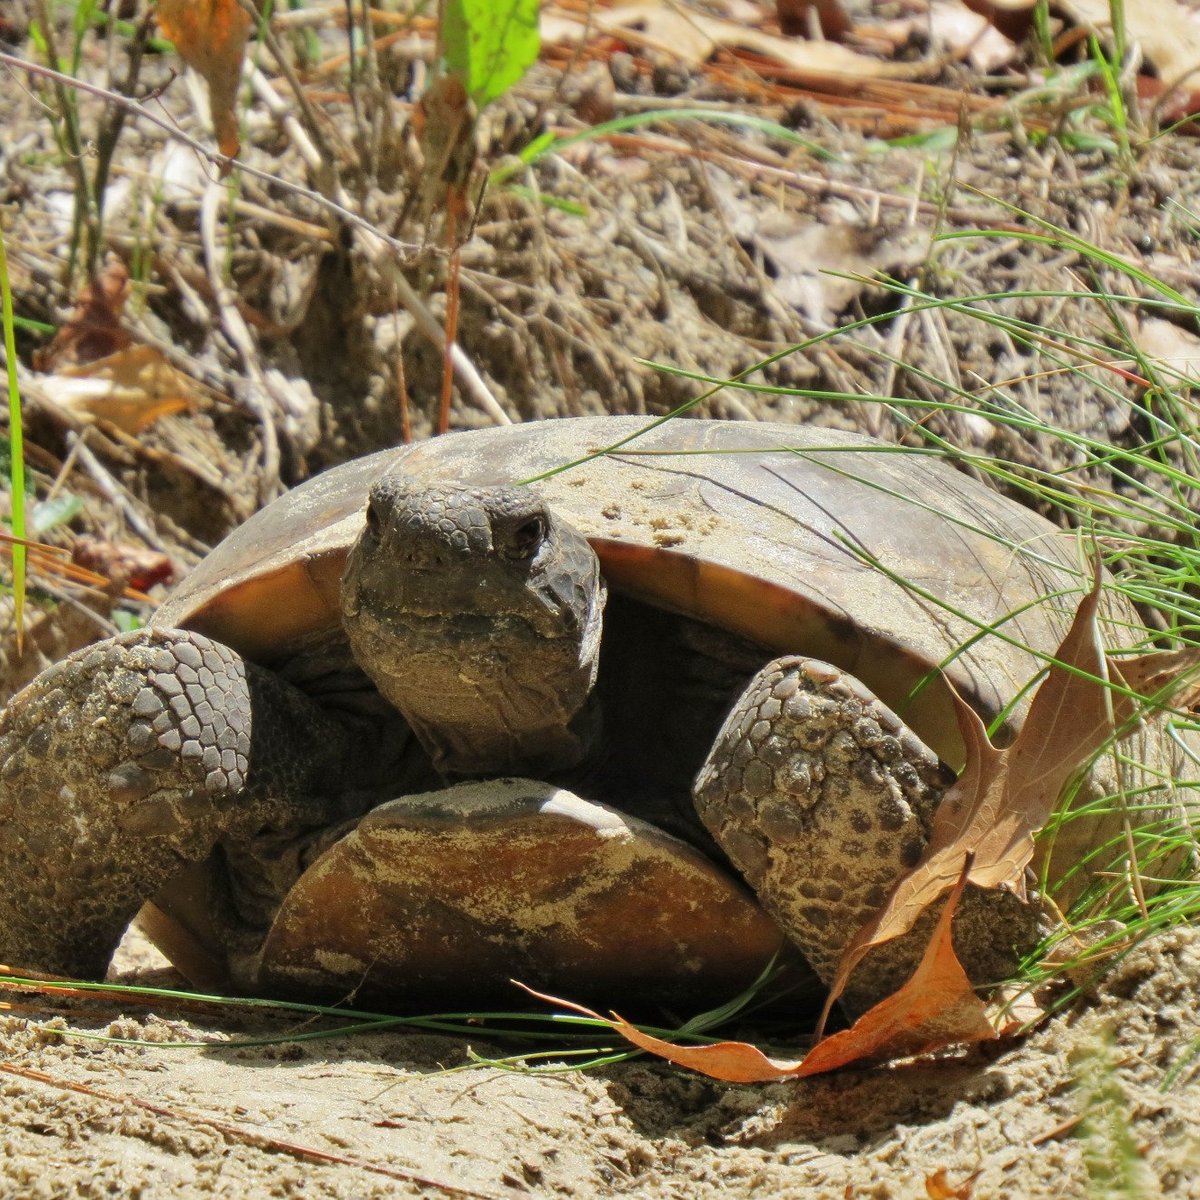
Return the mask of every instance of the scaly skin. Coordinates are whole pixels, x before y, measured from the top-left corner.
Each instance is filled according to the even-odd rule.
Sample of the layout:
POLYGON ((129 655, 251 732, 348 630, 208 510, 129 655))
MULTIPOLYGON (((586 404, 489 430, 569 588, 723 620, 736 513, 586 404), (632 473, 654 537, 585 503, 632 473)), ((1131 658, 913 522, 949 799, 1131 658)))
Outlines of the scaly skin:
MULTIPOLYGON (((894 884, 918 862, 926 846, 934 809, 952 778, 936 757, 904 723, 855 679, 820 661, 791 656, 772 661, 757 674, 731 711, 695 784, 695 803, 706 827, 823 981, 831 982, 847 943, 880 906, 894 884)), ((1016 967, 1014 949, 1027 950, 1041 934, 1041 909, 1006 892, 967 890, 954 921, 955 946, 972 980, 999 981, 1016 967)), ((851 1012, 859 1012, 897 989, 914 970, 937 918, 936 906, 906 935, 872 951, 852 977, 842 1001, 851 1012)))
POLYGON ((246 839, 269 827, 294 834, 326 824, 341 812, 328 799, 337 762, 344 758, 346 737, 307 697, 208 638, 180 631, 147 630, 119 636, 78 652, 46 671, 11 701, 0 717, 0 853, 5 881, 0 893, 0 962, 93 979, 102 976, 121 935, 139 907, 185 864, 205 858, 218 841, 246 839))

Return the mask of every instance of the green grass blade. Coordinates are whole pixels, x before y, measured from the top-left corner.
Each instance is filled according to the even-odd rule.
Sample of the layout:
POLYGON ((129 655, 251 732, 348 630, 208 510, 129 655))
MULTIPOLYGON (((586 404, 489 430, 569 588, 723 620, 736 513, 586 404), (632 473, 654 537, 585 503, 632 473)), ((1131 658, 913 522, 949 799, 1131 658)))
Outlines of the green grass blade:
MULTIPOLYGON (((7 374, 9 409, 11 460, 11 525, 13 535, 20 540, 26 538, 25 491, 21 403, 17 375, 17 364, 12 292, 4 236, 0 229, 0 295, 7 374)), ((22 639, 26 578, 26 549, 18 542, 12 546, 14 614, 18 645, 22 639)))

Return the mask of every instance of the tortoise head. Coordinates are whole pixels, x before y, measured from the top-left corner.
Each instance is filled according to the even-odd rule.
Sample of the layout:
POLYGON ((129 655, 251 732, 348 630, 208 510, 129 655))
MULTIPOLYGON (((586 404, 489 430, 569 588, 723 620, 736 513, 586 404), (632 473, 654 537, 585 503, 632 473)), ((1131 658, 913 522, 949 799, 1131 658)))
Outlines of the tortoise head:
POLYGON ((558 517, 529 488, 420 481, 392 474, 372 485, 364 526, 349 555, 341 586, 342 619, 355 657, 385 697, 402 713, 438 768, 447 774, 538 773, 575 766, 589 749, 594 721, 588 702, 596 676, 605 591, 596 557, 586 539, 558 517))

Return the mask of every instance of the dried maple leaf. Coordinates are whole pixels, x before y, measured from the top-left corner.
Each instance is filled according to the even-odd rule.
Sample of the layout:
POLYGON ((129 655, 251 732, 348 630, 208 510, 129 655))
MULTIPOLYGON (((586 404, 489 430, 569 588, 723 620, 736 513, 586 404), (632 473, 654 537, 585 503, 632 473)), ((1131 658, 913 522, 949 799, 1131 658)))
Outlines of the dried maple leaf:
MULTIPOLYGON (((240 148, 235 106, 243 56, 250 29, 250 14, 235 0, 158 0, 157 16, 160 29, 173 43, 181 58, 204 79, 208 86, 211 116, 220 151, 229 158, 236 157, 240 148)), ((229 165, 222 165, 222 176, 228 173, 229 165)))

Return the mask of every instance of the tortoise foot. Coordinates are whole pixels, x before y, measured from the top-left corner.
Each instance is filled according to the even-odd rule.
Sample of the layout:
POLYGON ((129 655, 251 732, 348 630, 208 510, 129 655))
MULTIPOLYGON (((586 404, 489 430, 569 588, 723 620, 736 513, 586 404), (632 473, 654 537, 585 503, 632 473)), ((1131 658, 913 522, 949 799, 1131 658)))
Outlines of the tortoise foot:
MULTIPOLYGON (((926 847, 932 814, 952 775, 902 720, 854 679, 824 662, 787 656, 769 663, 754 679, 726 720, 694 788, 697 808, 705 825, 822 979, 832 980, 846 944, 877 910, 896 881, 916 864, 926 847)), ((968 889, 956 915, 954 941, 969 975, 978 982, 1001 979, 1015 967, 1014 944, 1027 950, 1038 938, 1041 910, 1005 893, 968 889)), ((842 999, 847 1010, 858 1012, 895 990, 914 971, 937 915, 932 910, 906 935, 872 951, 856 971, 842 999)))
MULTIPOLYGON (((206 857, 220 838, 245 832, 270 819, 279 803, 247 785, 262 726, 280 727, 275 708, 254 695, 284 686, 244 663, 237 653, 200 635, 172 630, 143 630, 109 639, 70 656, 47 671, 15 697, 0 716, 0 894, 0 960, 14 966, 96 978, 103 975, 119 938, 140 905, 186 864, 206 857)), ((266 734, 268 750, 281 738, 266 734)), ((293 779, 304 774, 290 766, 293 779)))

